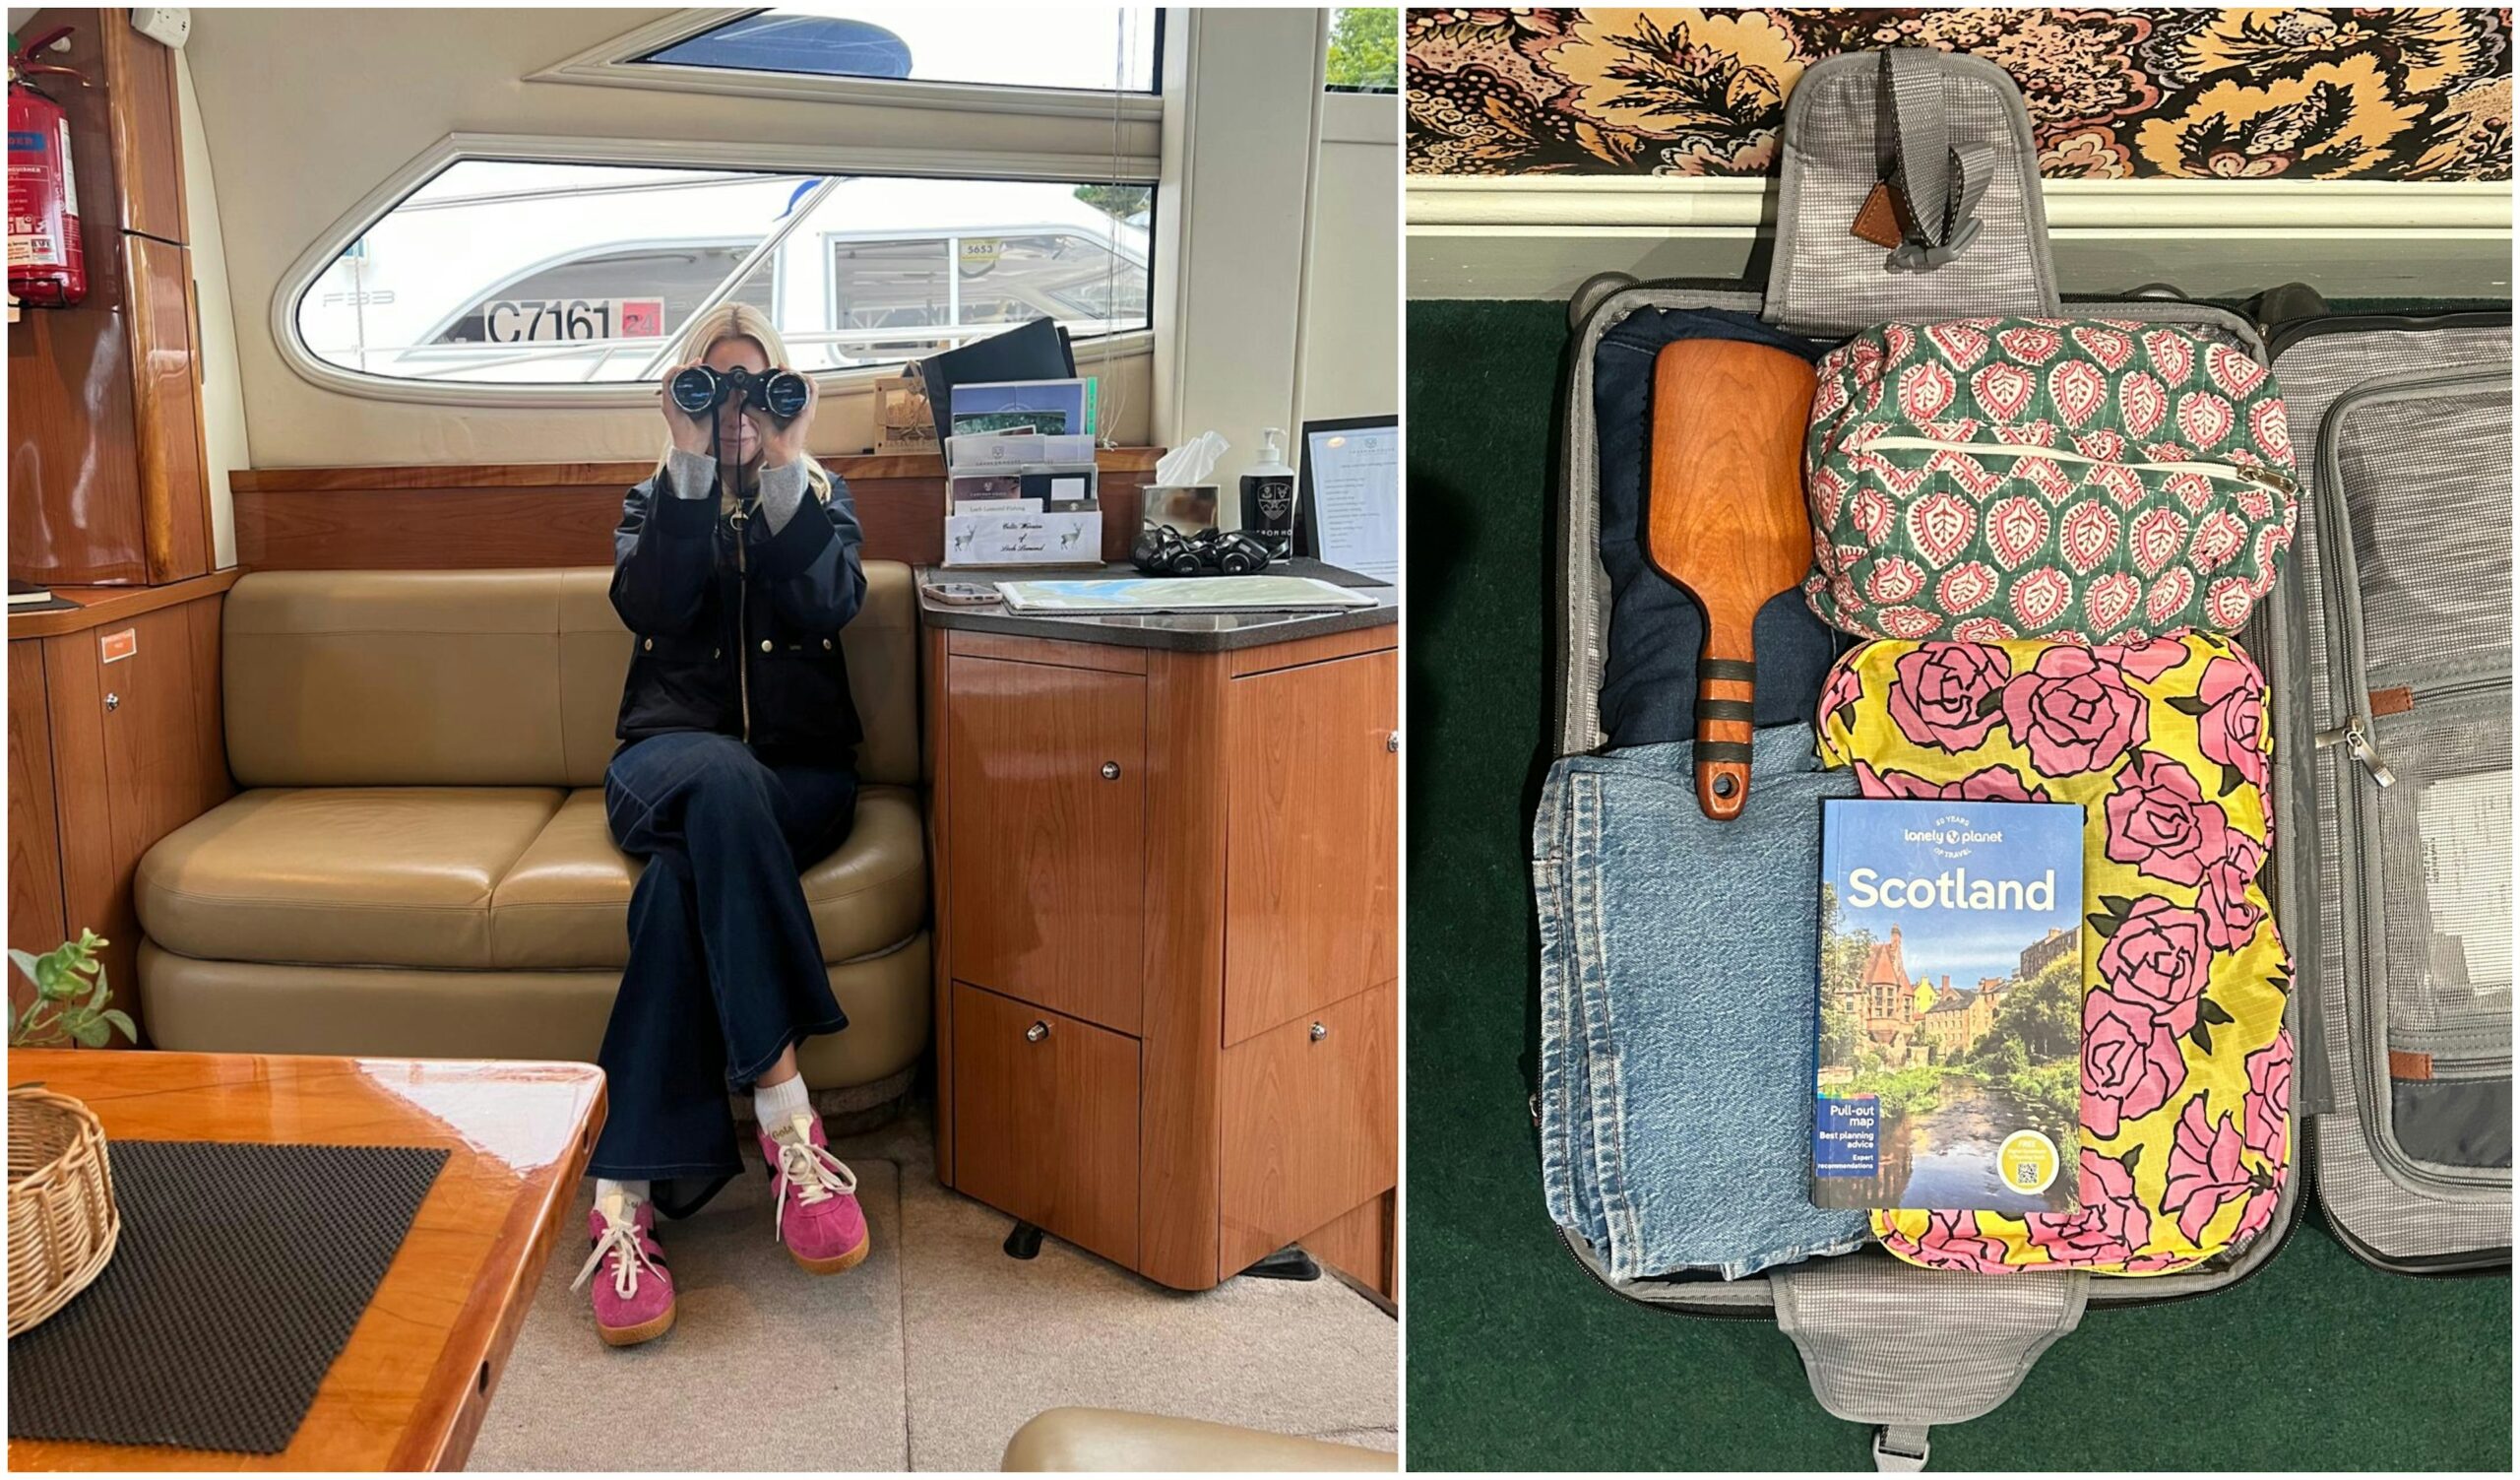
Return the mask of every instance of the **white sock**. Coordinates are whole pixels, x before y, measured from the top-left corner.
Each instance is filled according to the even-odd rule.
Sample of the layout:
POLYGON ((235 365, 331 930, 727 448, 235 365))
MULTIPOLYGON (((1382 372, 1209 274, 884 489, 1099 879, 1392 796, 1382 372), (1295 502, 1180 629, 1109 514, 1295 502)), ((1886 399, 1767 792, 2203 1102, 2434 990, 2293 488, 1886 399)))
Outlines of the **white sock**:
POLYGON ((757 1121, 763 1131, 774 1136, 789 1127, 794 1117, 801 1115, 810 1118, 813 1113, 810 1098, 800 1072, 775 1085, 756 1085, 753 1091, 753 1105, 757 1121))
POLYGON ((635 1204, 650 1199, 651 1180, 618 1180, 598 1178, 596 1195, 597 1205, 603 1205, 608 1199, 619 1198, 625 1212, 635 1204))

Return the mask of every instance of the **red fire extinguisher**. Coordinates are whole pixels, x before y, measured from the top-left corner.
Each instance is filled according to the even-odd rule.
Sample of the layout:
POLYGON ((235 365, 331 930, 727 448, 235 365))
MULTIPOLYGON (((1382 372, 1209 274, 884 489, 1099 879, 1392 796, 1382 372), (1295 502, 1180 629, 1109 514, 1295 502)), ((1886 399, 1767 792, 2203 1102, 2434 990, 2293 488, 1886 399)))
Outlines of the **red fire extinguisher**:
POLYGON ((88 87, 88 79, 71 68, 28 60, 71 32, 65 26, 18 49, 9 59, 8 151, 9 292, 32 306, 71 307, 85 300, 87 282, 67 118, 61 106, 26 80, 32 74, 60 75, 88 87))

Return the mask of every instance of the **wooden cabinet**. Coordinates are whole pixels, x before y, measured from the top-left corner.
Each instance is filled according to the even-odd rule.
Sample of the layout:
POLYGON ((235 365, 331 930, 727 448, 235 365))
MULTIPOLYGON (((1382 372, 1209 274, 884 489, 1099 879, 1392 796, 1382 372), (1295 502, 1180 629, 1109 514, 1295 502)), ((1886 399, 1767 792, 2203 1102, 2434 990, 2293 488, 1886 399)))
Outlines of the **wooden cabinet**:
POLYGON ((1175 1288, 1206 1289, 1287 1244, 1317 1237, 1356 1273, 1390 1294, 1391 1196, 1397 1175, 1397 660, 1390 626, 1226 652, 1186 653, 1030 638, 957 627, 927 634, 928 745, 936 857, 939 1177, 966 1193, 1175 1288))
MULTIPOLYGON (((137 863, 157 841, 234 794, 224 755, 219 640, 221 597, 232 575, 171 586, 109 594, 83 611, 20 614, 9 619, 9 945, 40 953, 90 928, 111 942, 101 954, 119 1005, 139 1018, 135 965, 139 933, 131 886, 137 863)), ((12 978, 12 1000, 24 1000, 24 987, 12 978)))
POLYGON ((94 86, 45 85, 67 114, 90 287, 84 302, 67 308, 23 307, 9 331, 9 574, 48 585, 165 584, 205 575, 213 564, 212 513, 199 404, 197 309, 187 232, 173 55, 131 28, 127 10, 44 9, 15 30, 31 38, 64 23, 75 27, 69 51, 43 57, 81 70, 94 86))
POLYGON ((951 657, 947 681, 948 788, 959 804, 951 812, 946 861, 959 908, 949 920, 948 953, 964 980, 1126 1033, 1140 1029, 1140 902, 1145 836, 1145 679, 1139 676, 982 657, 951 657))
POLYGON ((1136 1039, 965 985, 954 986, 953 1050, 958 1066, 955 1122, 962 1129, 959 1183, 966 1192, 1125 1265, 1135 1262, 1138 1247, 1139 1043, 1136 1039))
POLYGON ((1396 1185, 1398 1158, 1397 984, 1386 983, 1228 1048, 1222 1062, 1221 1268, 1241 1268, 1266 1255, 1295 1231, 1317 1229, 1396 1185))
POLYGON ((1236 763, 1227 773, 1232 826, 1228 836, 1225 1042, 1233 1044, 1373 985, 1397 980, 1398 862, 1397 770, 1392 751, 1397 725, 1397 654, 1381 653, 1244 676, 1229 685, 1228 725, 1236 763))

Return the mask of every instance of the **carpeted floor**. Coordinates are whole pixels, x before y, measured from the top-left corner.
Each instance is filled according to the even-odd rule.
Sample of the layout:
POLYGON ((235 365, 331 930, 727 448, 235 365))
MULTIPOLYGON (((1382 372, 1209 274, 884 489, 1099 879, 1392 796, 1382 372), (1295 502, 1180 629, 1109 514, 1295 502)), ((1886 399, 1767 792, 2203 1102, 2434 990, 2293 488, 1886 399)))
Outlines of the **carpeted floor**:
MULTIPOLYGON (((1566 327, 1560 303, 1418 301, 1409 305, 1409 1016, 1407 1261, 1409 1462, 1418 1469, 1867 1469, 1868 1435, 1817 1407, 1789 1341, 1770 1322, 1689 1319, 1634 1306, 1602 1290, 1558 1246, 1543 1204, 1527 1101, 1534 1075, 1536 936, 1523 859, 1547 726, 1543 637, 1566 327)), ((2510 1469, 2512 1290, 2508 1275, 2428 1280, 2380 1273, 2355 1261, 2312 1217, 2260 1274, 2230 1292, 2144 1310, 2097 1312, 2040 1361, 2016 1395, 1989 1417, 1934 1431, 1934 1469, 2510 1469)))
POLYGON ((661 1236, 678 1280, 678 1323, 665 1337, 634 1349, 607 1350, 594 1336, 584 1294, 566 1289, 580 1263, 590 1181, 555 1253, 470 1460, 471 1470, 994 1470, 1009 1436, 1044 1408, 1073 1403, 1179 1415, 1387 1449, 1397 1448, 1397 1321, 1334 1277, 1307 1284, 1238 1279, 1199 1296, 1167 1291, 1050 1238, 1031 1262, 1002 1254, 1009 1219, 935 1184, 929 1126, 918 1115, 837 1148, 858 1175, 876 1250, 857 1269, 826 1279, 804 1274, 772 1240, 765 1180, 741 1178, 693 1220, 664 1225, 661 1236))

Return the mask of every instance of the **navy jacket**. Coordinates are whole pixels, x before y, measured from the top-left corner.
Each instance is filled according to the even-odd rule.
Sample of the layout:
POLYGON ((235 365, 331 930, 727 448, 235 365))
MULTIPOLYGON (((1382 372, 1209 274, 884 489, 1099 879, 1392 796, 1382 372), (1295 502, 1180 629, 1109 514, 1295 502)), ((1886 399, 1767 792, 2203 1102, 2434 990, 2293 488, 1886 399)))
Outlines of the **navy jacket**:
POLYGON ((677 498, 662 473, 629 489, 616 533, 611 602, 636 640, 615 732, 625 742, 663 733, 700 731, 735 736, 764 751, 800 759, 848 761, 863 733, 851 700, 840 632, 863 603, 862 535, 846 484, 835 478, 828 503, 808 492, 775 536, 754 505, 721 517, 719 497, 677 498))

